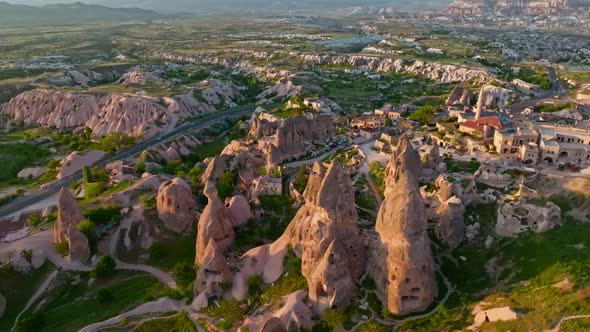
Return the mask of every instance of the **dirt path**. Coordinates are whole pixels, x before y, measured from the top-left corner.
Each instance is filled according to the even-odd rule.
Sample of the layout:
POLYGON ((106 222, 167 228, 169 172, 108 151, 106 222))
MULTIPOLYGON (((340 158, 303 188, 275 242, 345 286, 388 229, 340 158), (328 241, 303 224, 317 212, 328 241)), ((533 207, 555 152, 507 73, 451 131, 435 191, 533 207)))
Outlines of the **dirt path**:
POLYGON ((54 270, 54 271, 50 273, 42 284, 33 295, 29 300, 25 306, 16 318, 14 324, 11 329, 11 331, 15 331, 16 329, 16 325, 18 321, 21 316, 30 306, 34 304, 37 300, 45 291, 49 286, 52 281, 54 280, 58 273, 58 270, 54 270))
MULTIPOLYGON (((168 287, 174 289, 178 288, 177 284, 171 275, 155 267, 141 264, 131 264, 120 261, 117 255, 117 244, 122 230, 128 230, 133 220, 133 215, 126 218, 122 221, 117 229, 111 236, 109 240, 109 252, 111 256, 117 263, 117 269, 130 270, 139 270, 151 274, 168 287)), ((134 211, 140 211, 138 207, 134 207, 134 211)))
POLYGON ((140 316, 149 314, 167 312, 179 312, 184 310, 190 313, 190 308, 181 301, 177 301, 166 297, 152 302, 148 302, 136 308, 104 321, 92 324, 79 330, 79 332, 94 332, 106 327, 115 325, 125 319, 136 316, 140 316))
POLYGON ((563 323, 570 320, 573 320, 585 318, 590 318, 590 315, 575 315, 573 316, 569 316, 561 318, 560 320, 553 329, 548 330, 544 330, 544 332, 559 332, 563 323))

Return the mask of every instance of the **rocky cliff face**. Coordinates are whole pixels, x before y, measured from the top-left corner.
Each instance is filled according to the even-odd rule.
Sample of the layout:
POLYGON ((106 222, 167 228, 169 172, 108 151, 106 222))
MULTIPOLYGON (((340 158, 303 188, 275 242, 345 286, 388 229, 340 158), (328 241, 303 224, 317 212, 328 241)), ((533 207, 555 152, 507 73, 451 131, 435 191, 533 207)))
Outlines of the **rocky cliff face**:
POLYGON ((462 15, 467 16, 491 14, 498 15, 514 16, 524 14, 528 15, 564 13, 581 8, 590 7, 590 1, 586 0, 476 0, 472 1, 456 0, 449 6, 449 12, 454 15, 462 15))
POLYGON ((358 282, 365 269, 365 254, 357 223, 358 218, 355 207, 354 191, 347 173, 339 163, 333 162, 326 170, 319 163, 315 164, 306 189, 304 195, 306 202, 299 210, 286 231, 295 252, 302 260, 302 274, 307 278, 309 286, 309 297, 319 311, 327 307, 345 308, 351 301, 356 291, 358 282))
POLYGON ((293 156, 297 156, 306 152, 306 144, 312 145, 310 143, 325 141, 334 136, 333 118, 328 115, 319 115, 312 119, 308 119, 304 117, 291 118, 283 120, 276 133, 274 145, 277 147, 278 151, 281 155, 282 159, 293 156))
POLYGON ((171 98, 164 98, 165 106, 160 105, 159 98, 153 98, 136 95, 115 93, 103 94, 92 94, 64 92, 55 90, 33 90, 21 93, 7 103, 0 106, 0 114, 10 115, 15 121, 27 124, 61 129, 82 126, 90 127, 95 135, 104 136, 112 132, 123 132, 133 136, 151 137, 176 125, 177 120, 202 113, 215 111, 214 105, 236 106, 230 97, 235 97, 237 93, 237 87, 214 83, 211 87, 203 91, 203 96, 209 103, 197 101, 192 94, 179 95, 171 98))
POLYGON ((549 202, 544 206, 539 206, 527 203, 526 199, 522 198, 518 200, 506 202, 499 206, 498 211, 498 218, 495 230, 498 235, 508 237, 514 237, 523 232, 531 230, 537 233, 545 232, 562 223, 561 214, 561 209, 553 203, 549 202))
POLYGON ((365 66, 369 71, 386 72, 396 72, 401 73, 405 72, 425 77, 436 81, 447 82, 456 82, 471 81, 481 83, 490 82, 494 76, 487 71, 479 68, 472 68, 453 65, 444 65, 419 61, 385 59, 371 56, 326 55, 316 55, 304 54, 299 57, 306 62, 324 64, 349 64, 355 67, 365 66))
POLYGON ((180 178, 166 181, 160 185, 157 195, 157 208, 160 219, 162 219, 166 227, 178 233, 189 230, 192 226, 195 219, 196 211, 196 204, 193 198, 191 187, 185 181, 180 178))
POLYGON ((435 269, 427 231, 427 219, 425 206, 418 185, 418 176, 420 172, 419 158, 405 134, 400 140, 398 147, 389 164, 386 171, 386 182, 385 199, 380 208, 377 220, 376 229, 378 236, 378 243, 374 246, 369 264, 369 272, 376 284, 377 294, 388 310, 395 314, 403 315, 424 310, 432 303, 437 294, 437 287, 435 277, 435 269))
POLYGON ((69 253, 68 260, 71 262, 85 262, 90 256, 88 240, 85 235, 76 228, 78 224, 84 220, 83 214, 71 191, 65 188, 62 188, 59 195, 58 202, 58 216, 56 224, 54 226, 54 242, 68 242, 69 246, 69 253))
POLYGON ((451 106, 457 105, 462 106, 467 106, 471 105, 471 101, 473 98, 473 93, 469 88, 460 86, 456 86, 453 90, 450 95, 446 100, 446 105, 451 106))

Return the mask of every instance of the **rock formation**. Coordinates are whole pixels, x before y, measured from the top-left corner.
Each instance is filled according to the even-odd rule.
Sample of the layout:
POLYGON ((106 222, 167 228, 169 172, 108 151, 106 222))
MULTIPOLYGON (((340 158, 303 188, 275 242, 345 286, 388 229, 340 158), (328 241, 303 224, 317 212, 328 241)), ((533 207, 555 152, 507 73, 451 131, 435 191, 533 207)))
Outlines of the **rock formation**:
POLYGON ((287 328, 280 319, 276 317, 273 317, 266 321, 266 322, 263 327, 262 326, 261 332, 288 332, 287 328))
POLYGON ((444 65, 436 63, 429 63, 417 60, 418 61, 399 59, 386 59, 374 56, 356 55, 327 55, 301 54, 300 57, 305 62, 321 64, 349 64, 354 67, 362 67, 371 72, 387 72, 408 73, 420 76, 433 80, 447 83, 454 82, 458 82, 471 81, 479 83, 486 83, 492 81, 494 76, 486 70, 479 68, 473 68, 454 65, 444 65))
POLYGON ((365 254, 357 223, 358 218, 355 206, 354 191, 347 173, 339 163, 335 161, 325 170, 319 163, 315 164, 306 189, 304 195, 306 203, 299 210, 285 232, 288 236, 295 252, 302 260, 302 274, 307 278, 309 286, 309 297, 319 311, 327 307, 345 308, 349 304, 355 293, 359 279, 365 270, 365 254))
POLYGON ((160 185, 157 195, 157 208, 159 216, 163 221, 166 227, 178 233, 189 230, 192 226, 195 218, 196 204, 193 198, 191 187, 185 181, 180 178, 166 181, 160 185))
POLYGON ((248 331, 253 332, 280 332, 304 330, 311 330, 313 326, 312 316, 313 314, 308 307, 305 301, 306 296, 306 292, 300 290, 285 296, 281 299, 284 303, 280 309, 258 316, 246 318, 245 323, 236 330, 240 332, 248 331))
POLYGON ((473 93, 469 88, 457 85, 453 90, 450 95, 446 100, 446 105, 451 106, 457 105, 462 106, 467 106, 471 105, 471 101, 473 97, 473 93))
POLYGON ((482 86, 479 94, 477 104, 477 111, 481 111, 485 107, 504 106, 508 104, 510 100, 514 95, 514 91, 500 87, 499 87, 490 84, 482 86))
POLYGON ((84 262, 89 258, 90 254, 88 240, 85 235, 76 228, 78 224, 84 220, 83 214, 71 191, 65 188, 62 188, 59 195, 58 202, 58 214, 57 221, 54 226, 54 242, 68 242, 69 248, 69 255, 68 260, 71 262, 84 262))
POLYGON ((526 231, 531 230, 537 233, 541 233, 551 229, 562 222, 561 215, 561 210, 558 206, 551 202, 547 202, 544 206, 540 206, 527 203, 526 199, 521 198, 520 200, 506 202, 499 206, 498 211, 498 220, 495 228, 497 234, 501 236, 512 237, 526 231))
POLYGON ((500 15, 509 16, 526 15, 549 14, 556 14, 569 12, 581 8, 586 8, 590 5, 590 1, 586 0, 493 0, 473 0, 469 1, 461 0, 454 0, 449 7, 449 13, 453 15, 473 16, 478 15, 500 15))
POLYGON ((224 284, 229 285, 232 280, 232 276, 222 250, 217 245, 215 239, 210 239, 203 254, 204 258, 200 267, 194 284, 195 298, 195 303, 200 307, 207 306, 207 298, 214 296, 223 296, 224 291, 222 288, 224 284))
POLYGON ((369 263, 369 272, 376 284, 377 295, 390 312, 401 315, 424 310, 432 303, 437 294, 434 262, 431 251, 427 230, 426 209, 418 187, 418 177, 420 173, 419 157, 406 135, 403 135, 386 169, 386 183, 385 198, 378 213, 376 228, 378 240, 372 252, 372 256, 369 263))
POLYGON ((424 166, 426 168, 433 169, 438 169, 439 165, 443 162, 443 159, 440 154, 440 150, 438 145, 434 143, 434 145, 428 153, 426 162, 424 166))
POLYGON ((62 160, 61 164, 61 168, 59 174, 57 175, 57 179, 64 179, 72 175, 81 170, 86 166, 90 167, 97 162, 102 159, 105 155, 104 151, 96 150, 91 150, 82 152, 75 151, 73 152, 62 160))
POLYGON ((465 208, 461 200, 454 196, 439 206, 437 211, 438 221, 436 228, 436 232, 437 238, 449 246, 449 248, 454 249, 458 247, 463 241, 465 237, 465 227, 464 218, 465 208))

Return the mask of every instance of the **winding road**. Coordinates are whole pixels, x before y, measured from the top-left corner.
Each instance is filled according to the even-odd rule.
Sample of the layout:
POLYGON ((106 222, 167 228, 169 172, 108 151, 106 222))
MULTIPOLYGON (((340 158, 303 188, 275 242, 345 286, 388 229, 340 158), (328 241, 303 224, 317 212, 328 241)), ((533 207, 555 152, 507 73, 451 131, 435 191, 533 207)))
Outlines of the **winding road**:
MULTIPOLYGON (((160 136, 154 137, 137 144, 126 150, 101 160, 93 165, 88 165, 92 167, 96 166, 103 167, 107 164, 112 162, 130 157, 141 152, 146 149, 160 144, 175 137, 181 136, 192 130, 202 130, 223 119, 241 117, 253 113, 259 105, 250 105, 241 107, 217 112, 205 115, 194 121, 185 123, 173 130, 160 136)), ((40 201, 59 191, 62 187, 66 187, 82 178, 82 172, 80 171, 67 178, 56 181, 47 185, 45 188, 31 191, 0 207, 0 218, 5 217, 36 202, 40 201)), ((264 105, 273 108, 276 104, 264 105)))

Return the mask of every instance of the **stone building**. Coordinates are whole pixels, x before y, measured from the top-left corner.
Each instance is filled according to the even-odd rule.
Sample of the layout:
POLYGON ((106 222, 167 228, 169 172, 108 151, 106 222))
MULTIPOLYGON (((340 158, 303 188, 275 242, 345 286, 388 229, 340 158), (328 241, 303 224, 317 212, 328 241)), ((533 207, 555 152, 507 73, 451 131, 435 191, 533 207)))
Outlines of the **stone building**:
POLYGON ((533 129, 525 128, 511 128, 504 130, 495 132, 493 143, 496 151, 502 158, 510 160, 519 160, 526 164, 535 164, 538 162, 539 154, 539 148, 538 144, 539 140, 539 133, 533 129))
POLYGON ((541 138, 540 149, 541 160, 548 163, 564 163, 568 162, 575 163, 590 162, 590 131, 582 129, 570 127, 543 126, 539 129, 541 138))

